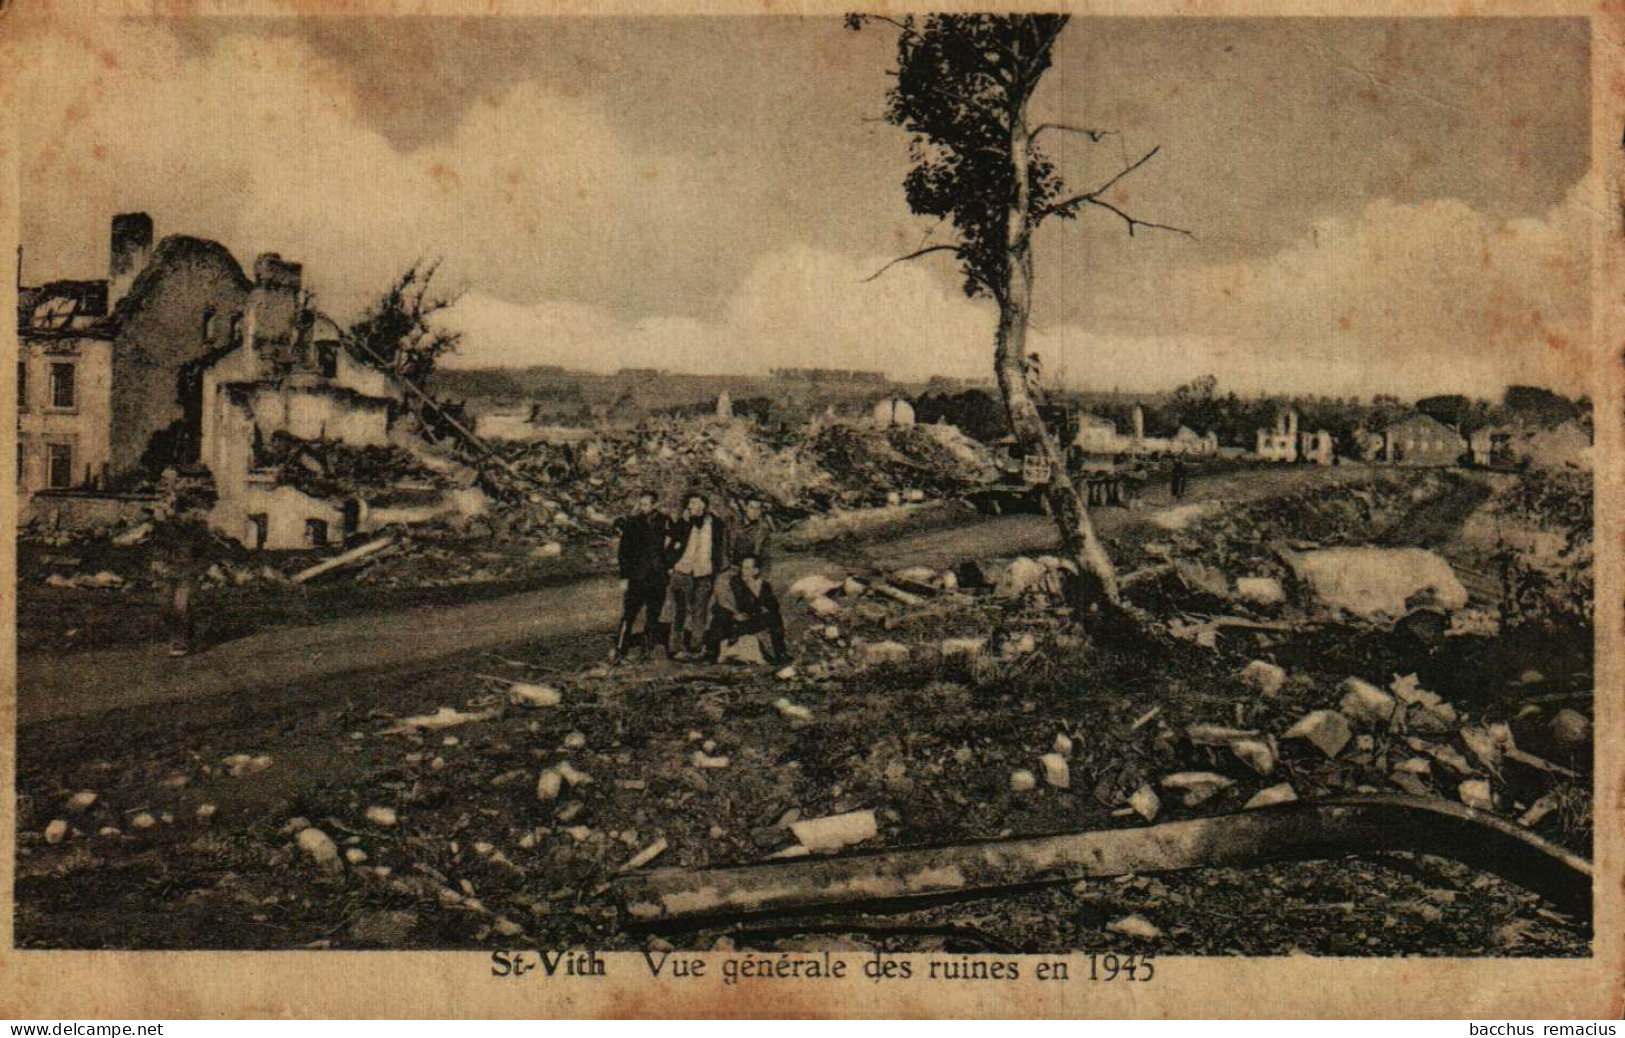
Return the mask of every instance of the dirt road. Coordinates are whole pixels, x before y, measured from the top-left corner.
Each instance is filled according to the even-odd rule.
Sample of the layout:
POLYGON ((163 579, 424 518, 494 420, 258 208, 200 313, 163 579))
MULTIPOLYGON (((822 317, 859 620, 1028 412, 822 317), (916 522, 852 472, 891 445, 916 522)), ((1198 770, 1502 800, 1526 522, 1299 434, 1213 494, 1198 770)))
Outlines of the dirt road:
MULTIPOLYGON (((26 655, 18 661, 18 724, 25 725, 117 709, 270 689, 379 670, 418 666, 471 650, 608 632, 619 610, 619 581, 607 576, 502 598, 451 606, 427 606, 337 619, 321 625, 288 627, 259 632, 187 658, 170 659, 154 646, 128 647, 63 655, 26 655)), ((988 558, 1050 550, 1056 542, 1051 521, 1038 516, 1010 516, 908 535, 876 544, 832 547, 813 554, 786 557, 774 570, 781 587, 808 573, 868 565, 887 568, 915 565, 945 566, 967 558, 988 558)), ((1363 479, 1364 469, 1293 468, 1249 470, 1195 483, 1182 506, 1206 500, 1244 501, 1289 492, 1316 481, 1363 479)), ((1102 509, 1095 514, 1100 533, 1108 539, 1120 537, 1169 504, 1164 487, 1145 496, 1146 511, 1102 509)))

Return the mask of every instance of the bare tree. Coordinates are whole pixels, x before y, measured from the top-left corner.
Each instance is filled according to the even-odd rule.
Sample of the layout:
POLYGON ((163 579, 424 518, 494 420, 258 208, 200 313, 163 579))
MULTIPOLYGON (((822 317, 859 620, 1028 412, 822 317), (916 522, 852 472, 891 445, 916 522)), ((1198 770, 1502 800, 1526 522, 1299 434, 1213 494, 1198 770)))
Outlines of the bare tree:
POLYGON ((958 259, 968 297, 992 297, 999 309, 994 368, 1013 433, 1026 451, 1041 454, 1052 474, 1044 492, 1066 549, 1085 576, 1077 602, 1118 601, 1117 575, 1065 466, 1065 454, 1046 430, 1034 398, 1026 341, 1034 278, 1032 235, 1048 218, 1073 219, 1088 206, 1122 219, 1130 236, 1140 227, 1189 235, 1189 231, 1136 218, 1105 196, 1109 190, 1151 160, 1160 149, 1154 148, 1094 189, 1073 194, 1038 142, 1043 134, 1073 133, 1097 142, 1116 132, 1052 122, 1031 125, 1027 105, 1051 61, 1054 44, 1070 19, 1065 15, 934 15, 898 18, 849 14, 847 25, 855 30, 870 22, 884 22, 899 29, 896 84, 888 93, 886 120, 909 131, 912 167, 903 185, 912 211, 951 223, 956 241, 923 246, 885 265, 875 276, 894 265, 936 253, 951 253, 958 259))
POLYGON ((402 273, 376 302, 342 333, 342 342, 359 360, 400 376, 422 387, 440 357, 456 349, 462 336, 435 325, 434 315, 456 303, 456 297, 430 296, 431 284, 438 269, 439 263, 419 261, 402 273))

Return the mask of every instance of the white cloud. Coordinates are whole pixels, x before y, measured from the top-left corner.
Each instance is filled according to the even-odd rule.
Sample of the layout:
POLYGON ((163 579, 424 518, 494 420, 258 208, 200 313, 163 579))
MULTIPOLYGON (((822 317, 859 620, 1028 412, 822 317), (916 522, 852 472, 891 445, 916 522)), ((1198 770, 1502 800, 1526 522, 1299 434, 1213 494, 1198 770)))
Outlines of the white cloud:
MULTIPOLYGON (((323 303, 343 316, 419 256, 444 256, 444 287, 470 289, 447 319, 467 335, 458 365, 557 363, 608 371, 627 364, 695 371, 761 371, 788 364, 879 369, 904 378, 990 373, 994 316, 990 302, 965 300, 938 255, 863 280, 889 258, 793 247, 743 261, 754 241, 750 198, 795 186, 763 182, 700 148, 652 153, 619 134, 613 112, 527 84, 472 107, 448 141, 402 155, 358 116, 350 77, 295 38, 230 34, 205 57, 190 59, 164 30, 92 18, 79 33, 45 37, 25 73, 25 193, 50 191, 57 204, 26 208, 29 277, 94 276, 109 213, 145 207, 165 232, 218 237, 246 263, 263 250, 302 261, 323 303)), ((1076 385, 1162 388, 1210 371, 1234 389, 1496 393, 1509 380, 1578 388, 1586 375, 1591 180, 1543 218, 1503 221, 1452 200, 1406 205, 1378 198, 1354 216, 1322 219, 1304 239, 1265 258, 1196 268, 1172 258, 1153 269, 1071 270, 1081 228, 1040 242, 1040 299, 1031 346, 1076 385), (1089 311, 1073 325, 1047 321, 1043 293, 1076 292, 1089 311)))

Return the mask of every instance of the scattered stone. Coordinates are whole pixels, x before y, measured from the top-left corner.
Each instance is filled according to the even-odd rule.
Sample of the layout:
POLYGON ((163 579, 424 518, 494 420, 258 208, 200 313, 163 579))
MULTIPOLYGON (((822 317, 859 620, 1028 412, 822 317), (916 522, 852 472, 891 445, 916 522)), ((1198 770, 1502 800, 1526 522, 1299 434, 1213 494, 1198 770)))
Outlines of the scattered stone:
POLYGON ((1234 785, 1234 780, 1222 775, 1210 772, 1182 772, 1166 776, 1159 781, 1163 788, 1180 794, 1182 803, 1187 807, 1195 807, 1206 801, 1222 790, 1234 785))
POLYGON ((1282 604, 1286 601, 1286 594, 1280 582, 1273 577, 1241 577, 1236 580, 1236 596, 1244 601, 1257 606, 1266 607, 1282 604))
POLYGON ((1564 708, 1554 715, 1548 725, 1552 738, 1565 750, 1580 750, 1590 745, 1592 738, 1592 722, 1583 715, 1572 709, 1564 708))
POLYGON ((922 585, 930 585, 935 583, 937 578, 937 572, 929 567, 917 566, 897 571, 892 576, 893 580, 922 585))
POLYGON ((375 825, 386 828, 395 826, 398 820, 396 811, 392 808, 385 806, 371 806, 366 809, 365 816, 367 821, 375 825))
POLYGON ((555 687, 544 684, 516 682, 509 686, 509 698, 515 705, 531 708, 545 708, 558 706, 562 701, 562 693, 555 687))
POLYGON ((1329 710, 1318 710, 1305 715, 1282 736, 1287 739, 1300 738, 1306 740, 1319 749, 1329 758, 1335 758, 1348 743, 1352 735, 1347 719, 1340 712, 1329 710))
POLYGON ((563 744, 567 749, 580 749, 585 747, 587 743, 587 738, 585 734, 579 731, 572 731, 565 738, 563 744))
POLYGON ((592 783, 591 776, 575 768, 568 760, 560 762, 554 766, 559 775, 573 788, 592 783))
POLYGON ((198 806, 195 815, 198 821, 206 822, 213 818, 217 811, 216 805, 209 803, 205 803, 198 806))
POLYGON ((1036 788, 1037 780, 1033 773, 1029 770, 1021 769, 1012 772, 1009 778, 1009 786, 1012 791, 1019 793, 1032 791, 1036 788))
POLYGON ((506 937, 517 937, 524 933, 523 927, 517 923, 505 917, 498 917, 492 924, 492 931, 499 936, 506 937))
POLYGON ((1018 557, 1011 562, 1000 577, 993 593, 997 598, 1016 598, 1041 589, 1048 571, 1041 563, 1026 557, 1018 557))
POLYGON ((704 769, 720 769, 729 767, 731 763, 729 756, 712 756, 701 750, 696 749, 691 756, 691 763, 696 767, 704 769))
POLYGON ((1395 697, 1375 686, 1358 678, 1350 677, 1344 681, 1341 687, 1344 693, 1340 702, 1340 711, 1352 724, 1374 727, 1388 724, 1393 717, 1396 706, 1395 697))
POLYGON ((1473 767, 1464 755, 1459 751, 1450 746, 1439 744, 1425 744, 1422 748, 1430 757, 1461 775, 1469 776, 1474 773, 1473 767))
POLYGON ((1070 770, 1066 759, 1061 753, 1050 753, 1043 756, 1040 760, 1046 783, 1055 788, 1064 790, 1070 788, 1070 770))
POLYGON ((1254 660, 1244 667, 1240 675, 1242 682, 1260 694, 1267 697, 1276 695, 1283 687, 1286 680, 1286 671, 1279 666, 1262 660, 1254 660))
POLYGON ((782 697, 775 701, 774 706, 785 718, 793 723, 810 723, 814 718, 812 711, 807 707, 795 704, 786 698, 782 697))
POLYGON ((1134 914, 1111 921, 1105 927, 1106 931, 1128 937, 1149 940, 1159 939, 1163 934, 1160 929, 1140 915, 1134 914))
POLYGON ((1070 757, 1074 748, 1073 740, 1064 733, 1058 733, 1055 738, 1053 745, 1053 752, 1064 757, 1070 757))
POLYGON ((800 845, 814 853, 823 853, 838 850, 874 838, 878 832, 876 817, 873 811, 865 810, 793 822, 790 827, 800 845))
POLYGON ((1240 739, 1230 743, 1231 752, 1259 776, 1269 776, 1273 771, 1277 761, 1276 753, 1271 743, 1263 739, 1240 739))
POLYGON ((154 815, 148 812, 141 812, 130 818, 130 825, 134 828, 143 830, 151 828, 157 824, 157 820, 154 815))
POLYGON ((222 764, 232 777, 240 777, 256 773, 267 769, 273 765, 273 758, 268 755, 261 755, 253 756, 242 753, 237 753, 223 759, 222 764))
POLYGON ((1430 596, 1433 603, 1450 612, 1467 606, 1468 594, 1447 561, 1433 552, 1418 548, 1338 547, 1285 555, 1296 576, 1323 605, 1368 620, 1403 617, 1408 612, 1407 601, 1422 595, 1430 596))
POLYGON ((1154 821, 1159 814, 1161 805, 1160 799, 1151 785, 1147 784, 1137 789, 1128 799, 1129 806, 1138 814, 1148 822, 1154 821))
POLYGON ((1488 781, 1481 779, 1473 779, 1462 782, 1458 788, 1458 795, 1462 803, 1471 808, 1487 811, 1493 810, 1494 805, 1492 791, 1488 781))
POLYGON ((1486 728, 1476 725, 1462 728, 1459 733, 1462 743, 1473 756, 1487 770, 1493 773, 1498 772, 1501 764, 1502 754, 1501 747, 1486 728))
POLYGON ((319 867, 329 871, 336 871, 344 867, 337 847, 333 840, 322 830, 313 827, 302 830, 296 838, 297 846, 319 867))
POLYGON ((798 676, 797 668, 793 665, 789 665, 779 670, 775 675, 778 680, 785 681, 793 680, 798 676))
POLYGON ((79 811, 87 810, 97 802, 98 795, 95 791, 84 790, 75 793, 68 801, 67 805, 70 810, 79 811))
POLYGON ((558 799, 563 787, 563 777, 555 768, 549 768, 542 771, 539 776, 536 791, 538 799, 544 802, 550 802, 558 799))
POLYGON ((359 865, 364 863, 368 860, 368 856, 365 851, 358 847, 350 847, 345 850, 344 855, 347 862, 352 865, 359 865))
POLYGON ((1294 789, 1290 783, 1279 783, 1259 791, 1243 805, 1243 810, 1261 808, 1279 804, 1294 802, 1299 799, 1294 789))
POLYGON ((46 826, 43 835, 47 844, 54 845, 61 843, 68 833, 68 823, 62 819, 55 819, 46 826))
POLYGON ((837 615, 841 610, 841 606, 832 599, 825 597, 816 597, 809 602, 809 607, 816 615, 827 618, 837 615))

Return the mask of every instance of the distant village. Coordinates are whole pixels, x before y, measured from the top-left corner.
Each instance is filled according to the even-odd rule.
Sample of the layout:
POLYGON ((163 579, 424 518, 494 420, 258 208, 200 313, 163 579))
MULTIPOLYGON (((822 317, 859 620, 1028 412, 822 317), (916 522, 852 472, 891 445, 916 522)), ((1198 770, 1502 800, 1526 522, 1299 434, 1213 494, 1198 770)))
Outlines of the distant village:
MULTIPOLYGON (((158 236, 150 216, 126 212, 111 219, 107 278, 23 284, 20 264, 17 468, 24 519, 61 528, 116 525, 136 519, 177 480, 204 479, 214 497, 208 520, 213 530, 251 549, 307 549, 338 545, 358 533, 468 510, 455 491, 408 477, 392 481, 384 494, 327 493, 287 474, 303 467, 320 475, 320 445, 398 449, 435 468, 418 429, 447 422, 476 441, 577 442, 655 419, 721 419, 756 422, 770 434, 789 435, 827 421, 858 421, 886 427, 947 423, 989 446, 1007 464, 1021 461, 992 384, 945 378, 922 384, 897 383, 878 372, 788 367, 760 377, 687 375, 640 367, 597 375, 544 366, 515 370, 439 370, 423 388, 344 346, 304 308, 301 265, 270 252, 256 257, 248 269, 215 241, 184 235, 158 236), (422 400, 437 399, 427 420, 422 400)), ((1238 398, 1207 376, 1164 394, 1084 393, 1040 387, 1045 420, 1076 466, 1170 457, 1247 459, 1274 464, 1590 468, 1591 406, 1538 387, 1512 387, 1499 402, 1449 395, 1408 402, 1393 398, 1238 398)))

